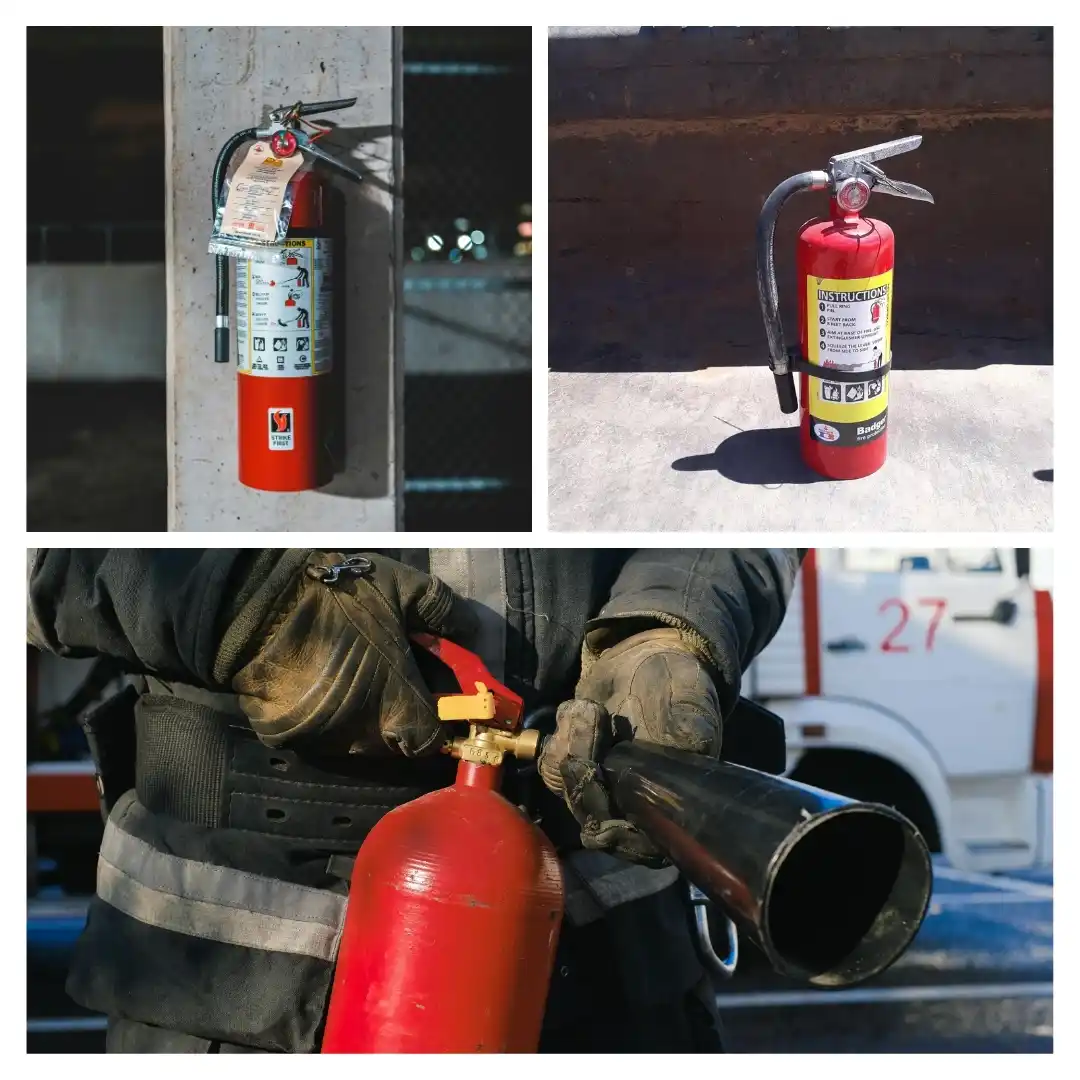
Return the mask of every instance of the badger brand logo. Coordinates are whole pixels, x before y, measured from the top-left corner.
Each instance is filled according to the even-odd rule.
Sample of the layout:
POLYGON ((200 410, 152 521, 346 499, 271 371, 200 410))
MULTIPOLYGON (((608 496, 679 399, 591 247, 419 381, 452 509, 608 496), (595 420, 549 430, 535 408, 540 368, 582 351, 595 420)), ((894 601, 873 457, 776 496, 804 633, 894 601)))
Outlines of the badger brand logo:
POLYGON ((810 432, 813 440, 840 447, 854 447, 864 445, 885 435, 887 426, 887 410, 875 418, 860 422, 841 422, 833 421, 826 423, 811 416, 810 432))

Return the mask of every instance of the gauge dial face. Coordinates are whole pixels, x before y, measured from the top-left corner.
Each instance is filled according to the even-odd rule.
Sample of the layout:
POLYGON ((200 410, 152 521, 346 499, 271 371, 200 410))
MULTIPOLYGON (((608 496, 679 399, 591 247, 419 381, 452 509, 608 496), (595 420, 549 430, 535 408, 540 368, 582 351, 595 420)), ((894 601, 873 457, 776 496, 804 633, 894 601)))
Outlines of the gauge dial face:
POLYGON ((865 181, 857 178, 849 178, 841 183, 836 194, 837 204, 845 211, 860 211, 867 205, 870 195, 870 187, 865 181))
POLYGON ((297 150, 297 140, 294 134, 289 131, 282 131, 274 134, 271 138, 271 148, 276 155, 283 157, 289 157, 297 150))

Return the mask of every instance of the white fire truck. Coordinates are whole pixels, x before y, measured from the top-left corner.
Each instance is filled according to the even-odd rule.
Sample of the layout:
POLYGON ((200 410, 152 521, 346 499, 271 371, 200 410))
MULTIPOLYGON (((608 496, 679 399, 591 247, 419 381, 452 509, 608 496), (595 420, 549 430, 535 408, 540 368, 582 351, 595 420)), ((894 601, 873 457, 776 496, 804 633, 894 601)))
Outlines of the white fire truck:
POLYGON ((1005 872, 1052 863, 1052 551, 1035 549, 815 549, 808 554, 787 616, 776 637, 748 671, 743 691, 786 719, 789 775, 797 780, 854 797, 893 805, 917 824, 934 850, 943 852, 956 868, 1005 872))

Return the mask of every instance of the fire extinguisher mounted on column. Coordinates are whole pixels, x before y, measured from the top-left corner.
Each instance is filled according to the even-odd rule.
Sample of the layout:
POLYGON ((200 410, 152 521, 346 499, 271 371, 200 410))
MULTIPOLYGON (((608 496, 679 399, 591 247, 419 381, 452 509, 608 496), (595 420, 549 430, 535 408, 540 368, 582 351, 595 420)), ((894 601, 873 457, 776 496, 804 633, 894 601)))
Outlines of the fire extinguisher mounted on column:
POLYGON ((769 360, 782 412, 793 413, 801 408, 800 441, 804 461, 817 472, 832 479, 853 479, 874 473, 885 461, 893 296, 894 234, 886 222, 862 216, 872 191, 932 203, 933 196, 918 185, 891 180, 874 162, 914 150, 922 143, 918 134, 831 157, 827 170, 801 172, 780 183, 765 201, 757 225, 757 284, 769 351, 769 360), (790 196, 805 190, 830 192, 830 218, 814 218, 800 229, 797 248, 799 345, 785 348, 774 267, 774 232, 780 210, 790 196), (800 395, 796 398, 793 375, 800 372, 800 395))
MULTIPOLYGON (((267 161, 279 165, 297 157, 305 163, 289 182, 286 208, 288 231, 278 243, 250 244, 247 257, 237 259, 237 327, 239 480, 246 486, 265 491, 303 491, 318 487, 330 480, 334 468, 329 449, 332 401, 325 385, 334 361, 333 306, 335 264, 342 260, 340 224, 329 211, 330 191, 318 169, 303 167, 320 162, 359 184, 363 175, 324 150, 315 141, 330 130, 310 124, 303 118, 351 107, 357 99, 351 98, 285 106, 271 111, 266 127, 243 129, 229 138, 218 153, 212 176, 212 206, 215 222, 220 222, 225 203, 227 171, 235 154, 244 143, 265 144, 267 161)), ((228 363, 230 355, 228 256, 217 247, 214 362, 228 363)))

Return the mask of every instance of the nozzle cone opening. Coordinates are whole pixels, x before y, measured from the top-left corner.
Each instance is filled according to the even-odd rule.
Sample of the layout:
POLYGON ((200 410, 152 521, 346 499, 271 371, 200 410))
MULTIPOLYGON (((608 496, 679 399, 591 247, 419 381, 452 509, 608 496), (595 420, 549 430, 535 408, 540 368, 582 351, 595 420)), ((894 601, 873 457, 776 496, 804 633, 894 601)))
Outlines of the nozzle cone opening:
POLYGON ((780 858, 763 904, 763 946, 776 970, 823 987, 849 986, 882 971, 903 953, 919 929, 927 909, 932 883, 931 865, 925 843, 907 820, 884 808, 859 806, 844 808, 808 822, 806 830, 796 834, 780 858))

